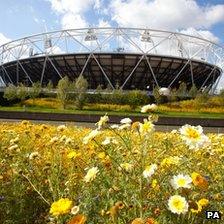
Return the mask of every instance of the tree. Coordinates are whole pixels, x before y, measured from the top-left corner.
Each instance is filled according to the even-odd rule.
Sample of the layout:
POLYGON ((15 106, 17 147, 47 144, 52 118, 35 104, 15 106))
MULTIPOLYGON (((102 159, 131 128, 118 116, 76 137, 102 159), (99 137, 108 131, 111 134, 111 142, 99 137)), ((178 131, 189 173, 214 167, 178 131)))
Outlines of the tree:
POLYGON ((75 102, 76 106, 78 109, 82 109, 84 106, 87 98, 86 93, 88 87, 88 83, 86 79, 81 75, 75 80, 75 90, 77 93, 75 102))
POLYGON ((102 85, 99 84, 97 87, 95 92, 97 93, 101 93, 103 89, 102 90, 102 85))
POLYGON ((9 100, 13 100, 17 98, 17 87, 12 84, 8 84, 10 85, 5 88, 3 97, 8 100, 11 101, 9 100))
POLYGON ((207 103, 209 99, 209 89, 207 88, 197 94, 196 99, 198 103, 199 101, 199 103, 204 105, 207 104, 207 103))
POLYGON ((194 98, 197 96, 198 90, 195 84, 194 83, 189 91, 189 97, 194 98))
POLYGON ((20 99, 21 103, 22 105, 23 103, 23 101, 29 96, 28 87, 27 88, 24 84, 20 83, 18 87, 17 85, 17 98, 20 99))
POLYGON ((57 87, 57 97, 61 104, 63 109, 65 109, 67 103, 69 99, 70 83, 69 78, 66 76, 64 77, 60 80, 59 81, 57 87))
POLYGON ((33 99, 33 105, 34 103, 34 99, 38 97, 40 95, 41 91, 41 86, 40 82, 35 82, 37 83, 33 83, 32 86, 29 91, 29 97, 33 99))
POLYGON ((182 82, 181 82, 177 91, 177 95, 180 100, 182 100, 186 98, 187 94, 187 87, 186 83, 182 82))
POLYGON ((47 85, 46 88, 46 95, 50 97, 51 95, 52 97, 53 84, 51 80, 50 80, 47 85))
POLYGON ((113 89, 109 83, 108 82, 107 88, 106 86, 105 92, 112 92, 113 90, 113 89))
POLYGON ((169 98, 169 101, 174 102, 178 101, 177 93, 177 89, 175 88, 171 90, 169 98))

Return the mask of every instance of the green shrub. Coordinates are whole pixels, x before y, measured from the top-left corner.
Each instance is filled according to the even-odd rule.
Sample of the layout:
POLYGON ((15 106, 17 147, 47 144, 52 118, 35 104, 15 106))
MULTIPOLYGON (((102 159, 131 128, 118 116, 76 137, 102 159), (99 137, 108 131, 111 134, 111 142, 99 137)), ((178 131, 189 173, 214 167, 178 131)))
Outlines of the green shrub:
POLYGON ((148 100, 148 97, 145 92, 144 92, 137 90, 133 90, 129 92, 128 91, 127 97, 128 105, 130 105, 132 109, 135 109, 137 106, 147 104, 148 100))

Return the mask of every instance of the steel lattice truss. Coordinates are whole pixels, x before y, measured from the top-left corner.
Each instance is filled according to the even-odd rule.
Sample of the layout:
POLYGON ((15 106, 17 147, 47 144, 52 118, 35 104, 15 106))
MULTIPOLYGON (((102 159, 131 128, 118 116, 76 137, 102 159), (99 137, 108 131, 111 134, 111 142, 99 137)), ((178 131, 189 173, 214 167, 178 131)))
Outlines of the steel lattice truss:
POLYGON ((220 79, 224 65, 224 48, 208 40, 198 37, 177 33, 158 30, 127 28, 86 28, 80 29, 66 30, 44 33, 31 36, 16 40, 0 46, 0 82, 7 84, 12 83, 16 85, 23 83, 29 86, 38 81, 44 86, 51 80, 55 86, 59 79, 66 75, 72 80, 76 79, 81 73, 88 81, 89 85, 89 89, 95 89, 99 84, 104 88, 110 86, 113 90, 118 84, 121 89, 146 89, 151 90, 156 86, 162 87, 177 88, 180 82, 185 82, 189 88, 194 84, 200 89, 207 87, 215 89, 220 79))

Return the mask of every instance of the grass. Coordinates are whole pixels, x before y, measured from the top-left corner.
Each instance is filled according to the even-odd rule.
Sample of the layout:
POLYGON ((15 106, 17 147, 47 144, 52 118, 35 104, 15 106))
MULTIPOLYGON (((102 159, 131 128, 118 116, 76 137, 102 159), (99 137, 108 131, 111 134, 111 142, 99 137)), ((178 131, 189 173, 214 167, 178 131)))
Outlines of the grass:
MULTIPOLYGON (((25 108, 18 106, 12 106, 6 107, 0 106, 0 111, 13 111, 24 112, 24 111, 28 112, 32 112, 53 113, 60 113, 79 114, 98 115, 102 115, 106 113, 109 115, 128 116, 145 116, 145 115, 139 112, 135 111, 133 112, 119 111, 96 110, 86 109, 82 110, 64 109, 66 110, 60 109, 56 109, 46 108, 35 106, 30 106, 25 108)), ((181 117, 200 118, 219 119, 224 119, 224 114, 222 113, 218 113, 198 112, 159 112, 155 114, 157 114, 161 117, 181 117)))

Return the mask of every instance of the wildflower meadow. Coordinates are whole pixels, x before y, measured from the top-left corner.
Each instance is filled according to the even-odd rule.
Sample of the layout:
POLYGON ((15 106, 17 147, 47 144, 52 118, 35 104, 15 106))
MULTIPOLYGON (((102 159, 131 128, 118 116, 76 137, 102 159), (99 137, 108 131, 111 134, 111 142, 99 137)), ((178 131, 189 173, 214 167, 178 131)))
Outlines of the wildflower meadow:
MULTIPOLYGON (((36 124, 26 121, 18 123, 0 123, 0 223, 4 224, 15 223, 22 224, 31 223, 68 224, 116 224, 191 224, 208 223, 205 216, 205 210, 224 212, 224 193, 223 189, 224 179, 223 173, 224 169, 224 134, 204 134, 202 126, 185 125, 179 129, 164 133, 155 131, 156 117, 150 116, 142 122, 133 122, 128 118, 123 118, 119 124, 109 125, 109 118, 106 114, 99 121, 94 130, 77 127, 73 124, 61 125, 36 124)), ((151 107, 146 106, 141 110, 146 113, 151 107)))

